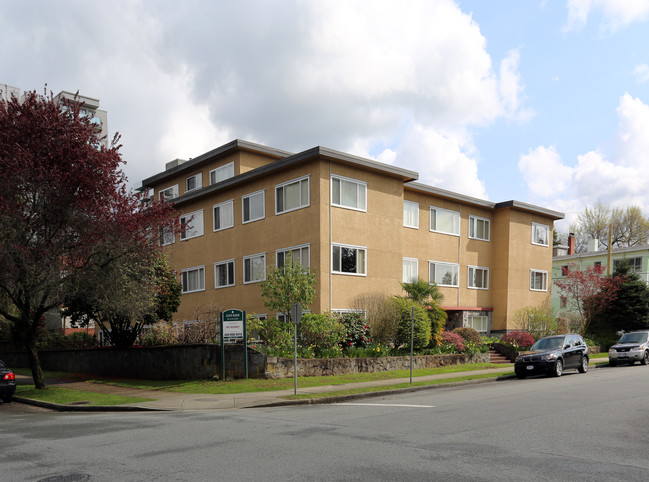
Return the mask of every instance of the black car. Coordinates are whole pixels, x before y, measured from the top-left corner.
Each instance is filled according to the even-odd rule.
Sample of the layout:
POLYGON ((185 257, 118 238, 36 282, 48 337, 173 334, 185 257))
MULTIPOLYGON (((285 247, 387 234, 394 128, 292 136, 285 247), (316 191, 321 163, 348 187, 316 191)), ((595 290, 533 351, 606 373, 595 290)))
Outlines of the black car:
POLYGON ((9 369, 0 359, 0 398, 6 403, 12 402, 11 401, 16 389, 15 375, 11 369, 9 369))
POLYGON ((564 369, 571 369, 576 368, 581 373, 587 373, 589 360, 588 348, 582 337, 577 334, 568 334, 541 338, 531 347, 530 351, 519 354, 515 361, 515 373, 518 378, 525 378, 525 376, 543 374, 558 377, 562 375, 564 369))

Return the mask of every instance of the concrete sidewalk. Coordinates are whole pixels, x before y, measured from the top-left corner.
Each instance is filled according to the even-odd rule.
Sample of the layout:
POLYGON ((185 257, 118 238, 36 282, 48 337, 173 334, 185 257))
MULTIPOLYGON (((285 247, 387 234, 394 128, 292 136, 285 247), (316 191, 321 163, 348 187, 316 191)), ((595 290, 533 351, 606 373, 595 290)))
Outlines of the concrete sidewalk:
MULTIPOLYGON (((294 394, 294 389, 272 391, 231 394, 194 394, 155 390, 145 390, 79 381, 68 381, 56 379, 46 380, 48 386, 62 387, 74 389, 153 399, 153 401, 113 406, 102 406, 78 404, 70 405, 61 405, 14 397, 15 401, 62 411, 195 411, 248 408, 332 402, 379 396, 390 394, 453 386, 493 382, 512 377, 513 363, 497 368, 414 377, 413 382, 440 380, 450 380, 471 375, 502 373, 500 377, 454 382, 425 386, 418 386, 341 396, 299 400, 287 400, 283 398, 294 394)), ((338 391, 366 387, 379 387, 409 383, 410 377, 396 379, 301 388, 298 381, 297 394, 313 394, 338 391)), ((16 375, 19 384, 30 384, 32 381, 30 376, 16 375)))

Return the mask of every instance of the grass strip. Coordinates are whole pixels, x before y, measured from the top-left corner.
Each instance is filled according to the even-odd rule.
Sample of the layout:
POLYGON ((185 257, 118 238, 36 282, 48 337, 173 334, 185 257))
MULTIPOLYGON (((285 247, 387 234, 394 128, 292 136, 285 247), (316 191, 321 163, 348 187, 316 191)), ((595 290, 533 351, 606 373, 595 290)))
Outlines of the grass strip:
MULTIPOLYGON (((233 380, 225 382, 210 380, 178 380, 164 381, 156 380, 96 379, 86 380, 95 383, 102 383, 124 387, 152 390, 161 390, 186 393, 221 394, 231 394, 253 392, 263 392, 290 389, 294 387, 293 377, 283 379, 261 379, 233 380)), ((308 387, 322 386, 385 380, 409 377, 409 370, 397 370, 388 372, 348 374, 312 377, 298 377, 298 385, 303 388, 308 387)), ((422 376, 507 367, 510 365, 483 363, 471 364, 413 370, 413 377, 422 376)))
POLYGON ((446 384, 464 381, 481 379, 494 378, 501 376, 513 375, 515 373, 513 372, 504 372, 488 374, 479 374, 453 378, 414 382, 411 385, 409 382, 392 385, 384 385, 380 386, 366 387, 317 393, 292 395, 281 397, 288 400, 313 399, 332 397, 373 392, 395 390, 405 388, 424 386, 429 386, 446 384))
POLYGON ((36 389, 30 386, 22 385, 18 385, 15 396, 36 400, 65 405, 77 404, 82 405, 119 405, 151 401, 154 399, 148 398, 134 397, 93 392, 57 387, 58 388, 36 389))

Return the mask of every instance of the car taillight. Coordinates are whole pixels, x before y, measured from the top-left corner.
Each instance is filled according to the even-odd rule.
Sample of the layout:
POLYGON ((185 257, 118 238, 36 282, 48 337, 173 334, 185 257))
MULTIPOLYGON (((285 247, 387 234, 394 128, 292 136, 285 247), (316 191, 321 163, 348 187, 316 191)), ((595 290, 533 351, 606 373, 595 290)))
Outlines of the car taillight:
POLYGON ((8 381, 16 380, 15 379, 15 374, 12 372, 11 372, 4 375, 3 380, 8 381))

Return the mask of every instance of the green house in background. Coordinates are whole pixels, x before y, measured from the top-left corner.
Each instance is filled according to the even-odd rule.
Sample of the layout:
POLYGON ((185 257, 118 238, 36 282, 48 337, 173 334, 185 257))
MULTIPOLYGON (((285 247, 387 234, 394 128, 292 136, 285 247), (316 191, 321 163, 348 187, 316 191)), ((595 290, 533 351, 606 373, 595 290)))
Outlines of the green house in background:
MULTIPOLYGON (((553 282, 564 277, 570 265, 575 264, 581 271, 589 266, 601 265, 606 273, 608 262, 608 250, 598 250, 597 240, 591 240, 586 252, 574 253, 574 236, 570 235, 568 241, 568 246, 555 246, 553 250, 552 273, 553 284, 551 292, 551 301, 552 309, 558 314, 569 311, 567 300, 561 298, 553 282)), ((612 248, 611 257, 612 264, 610 272, 612 273, 621 260, 626 259, 632 268, 645 282, 649 284, 649 244, 626 248, 612 248)))

